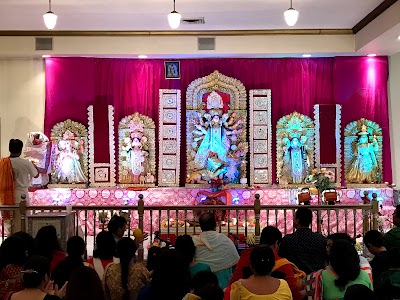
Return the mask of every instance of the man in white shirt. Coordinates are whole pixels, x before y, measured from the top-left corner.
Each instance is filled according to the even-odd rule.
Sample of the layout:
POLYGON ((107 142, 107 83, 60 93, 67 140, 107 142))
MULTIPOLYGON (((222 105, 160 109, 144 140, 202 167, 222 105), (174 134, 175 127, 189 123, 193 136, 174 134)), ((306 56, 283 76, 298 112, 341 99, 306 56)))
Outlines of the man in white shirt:
MULTIPOLYGON (((11 139, 9 143, 10 161, 11 159, 13 177, 14 181, 14 196, 15 204, 19 206, 21 199, 25 199, 28 206, 30 204, 29 199, 29 195, 28 191, 30 184, 31 178, 36 178, 40 175, 35 165, 30 161, 26 159, 20 157, 22 152, 23 146, 23 142, 18 139, 11 139)), ((21 230, 21 217, 19 211, 17 211, 14 217, 15 231, 16 232, 21 230)))
POLYGON ((14 195, 15 203, 19 204, 21 200, 21 196, 25 195, 28 206, 29 204, 29 196, 28 191, 30 184, 32 178, 36 178, 40 175, 35 165, 30 161, 26 159, 20 157, 22 152, 23 146, 23 142, 18 139, 11 139, 9 143, 10 159, 12 164, 14 183, 14 195))

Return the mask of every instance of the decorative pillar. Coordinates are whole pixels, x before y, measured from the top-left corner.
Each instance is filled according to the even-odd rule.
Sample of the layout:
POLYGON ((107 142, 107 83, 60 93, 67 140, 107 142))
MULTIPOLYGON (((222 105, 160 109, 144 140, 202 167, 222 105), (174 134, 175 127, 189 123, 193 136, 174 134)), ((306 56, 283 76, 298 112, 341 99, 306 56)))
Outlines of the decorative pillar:
POLYGON ((158 186, 167 187, 175 187, 179 186, 180 170, 181 125, 181 94, 180 90, 176 90, 160 89, 159 94, 159 130, 158 134, 159 138, 159 152, 158 175, 158 186))
POLYGON ((115 186, 116 175, 115 170, 116 165, 115 160, 114 124, 114 108, 110 105, 90 105, 88 108, 88 126, 89 162, 89 182, 91 187, 110 187, 115 186))
POLYGON ((271 155, 272 147, 272 135, 271 112, 271 90, 267 89, 260 89, 258 90, 250 90, 250 131, 249 135, 250 149, 250 186, 254 185, 261 186, 272 185, 272 159, 271 155))
POLYGON ((314 112, 315 134, 315 167, 319 169, 321 168, 325 168, 335 174, 335 184, 340 187, 342 183, 342 166, 341 143, 341 105, 331 104, 333 105, 314 105, 314 112), (331 152, 333 148, 335 151, 331 152))

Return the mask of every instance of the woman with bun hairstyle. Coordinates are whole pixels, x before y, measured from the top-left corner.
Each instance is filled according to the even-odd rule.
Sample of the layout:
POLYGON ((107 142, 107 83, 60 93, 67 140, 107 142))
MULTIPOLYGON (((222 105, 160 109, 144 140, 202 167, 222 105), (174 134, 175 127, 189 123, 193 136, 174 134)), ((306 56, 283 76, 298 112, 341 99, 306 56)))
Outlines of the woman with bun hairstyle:
POLYGON ((48 258, 40 256, 32 256, 27 262, 24 266, 22 273, 23 273, 23 278, 24 290, 13 294, 9 299, 12 300, 59 300, 65 296, 66 286, 67 284, 59 288, 50 281, 50 262, 48 258))
POLYGON ((254 300, 258 299, 269 300, 289 300, 293 299, 288 283, 282 279, 276 279, 270 275, 275 264, 275 259, 273 251, 270 247, 264 245, 262 246, 255 247, 251 253, 250 258, 251 268, 254 275, 247 279, 240 279, 232 284, 226 289, 224 299, 227 300, 235 300, 239 299, 244 300, 254 300))

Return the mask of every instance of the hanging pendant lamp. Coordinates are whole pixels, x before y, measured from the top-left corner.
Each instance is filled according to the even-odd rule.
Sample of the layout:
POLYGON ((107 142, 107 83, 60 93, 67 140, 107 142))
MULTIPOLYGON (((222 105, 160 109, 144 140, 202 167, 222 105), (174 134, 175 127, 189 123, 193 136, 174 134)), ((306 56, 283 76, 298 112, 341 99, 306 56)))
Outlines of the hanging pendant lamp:
POLYGON ((175 9, 175 0, 174 1, 174 6, 173 10, 168 16, 168 21, 171 28, 175 30, 176 29, 180 26, 180 22, 182 17, 175 9))
POLYGON ((290 7, 288 10, 284 12, 284 17, 287 24, 287 25, 291 27, 295 25, 297 22, 299 14, 299 12, 292 7, 292 0, 290 0, 290 7))
POLYGON ((57 15, 52 12, 51 7, 51 0, 49 0, 49 11, 43 15, 44 22, 47 28, 50 30, 54 29, 56 25, 57 21, 57 15))

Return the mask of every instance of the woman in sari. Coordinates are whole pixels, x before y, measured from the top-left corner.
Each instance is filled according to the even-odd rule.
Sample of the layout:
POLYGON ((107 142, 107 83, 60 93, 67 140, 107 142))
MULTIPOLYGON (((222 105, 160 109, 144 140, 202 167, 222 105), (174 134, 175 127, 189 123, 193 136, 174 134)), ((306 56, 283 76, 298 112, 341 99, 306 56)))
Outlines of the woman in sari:
POLYGON ((127 237, 123 237, 117 244, 117 252, 120 259, 120 263, 111 263, 106 267, 104 280, 106 299, 111 300, 136 300, 139 290, 149 282, 149 272, 143 264, 135 262, 135 253, 137 249, 135 242, 131 239, 127 237))
POLYGON ((312 274, 307 277, 307 286, 306 288, 308 299, 319 300, 330 300, 343 299, 348 287, 357 284, 363 284, 372 290, 372 283, 367 273, 360 269, 360 259, 356 250, 352 244, 346 240, 335 240, 330 248, 329 257, 329 265, 324 270, 320 270, 312 274))
POLYGON ((11 236, 2 243, 0 250, 0 300, 10 299, 8 298, 12 293, 20 291, 24 288, 23 283, 23 266, 27 259, 27 251, 24 240, 18 237, 11 236))

